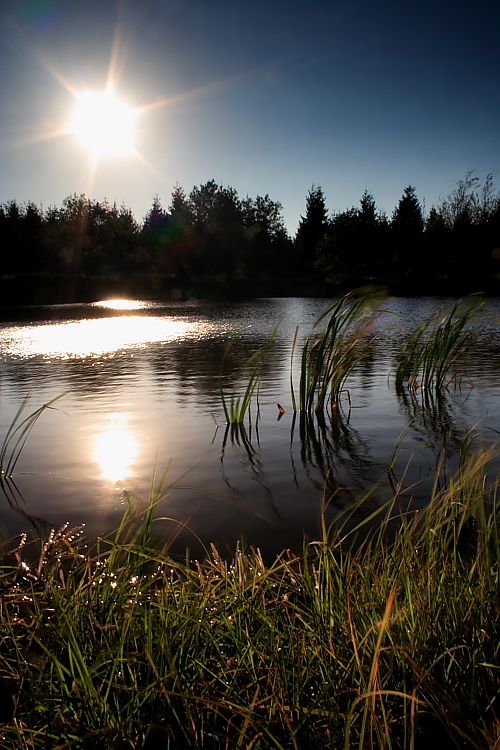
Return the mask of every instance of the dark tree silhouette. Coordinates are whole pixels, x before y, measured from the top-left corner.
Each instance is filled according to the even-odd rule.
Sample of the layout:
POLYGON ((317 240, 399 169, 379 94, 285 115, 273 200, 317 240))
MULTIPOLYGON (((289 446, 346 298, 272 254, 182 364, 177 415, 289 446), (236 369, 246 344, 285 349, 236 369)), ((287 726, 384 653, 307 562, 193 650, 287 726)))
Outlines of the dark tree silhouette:
POLYGON ((421 280, 423 275, 428 274, 428 259, 424 257, 424 244, 423 240, 424 222, 423 211, 414 187, 410 185, 405 188, 397 206, 394 210, 391 224, 392 256, 391 281, 401 288, 406 285, 413 286, 421 280))
POLYGON ((360 207, 348 209, 333 216, 323 242, 319 245, 317 267, 329 282, 340 288, 344 288, 381 281, 385 276, 387 264, 388 232, 388 224, 385 216, 378 213, 373 197, 366 189, 360 200, 360 207))
POLYGON ((176 184, 171 195, 171 201, 169 207, 169 212, 172 219, 179 227, 183 226, 185 231, 189 231, 193 224, 193 217, 191 207, 184 190, 179 184, 176 184))
POLYGON ((426 272, 432 276, 433 283, 427 283, 425 289, 431 291, 445 291, 449 285, 449 280, 451 265, 451 232, 447 224, 445 219, 439 209, 433 206, 429 212, 424 227, 424 253, 428 263, 426 272))
POLYGON ((460 290, 471 289, 472 285, 478 289, 483 288, 484 281, 492 279, 494 264, 494 247, 500 239, 492 229, 494 225, 493 218, 500 198, 499 194, 494 193, 492 175, 488 175, 482 187, 479 178, 469 171, 463 179, 458 182, 456 187, 441 204, 439 210, 450 233, 449 266, 449 277, 451 286, 460 290))
POLYGON ((168 224, 169 218, 169 214, 162 208, 161 201, 158 195, 154 195, 153 202, 151 208, 144 219, 143 230, 150 230, 155 231, 163 229, 168 224))
POLYGON ((202 185, 194 187, 189 196, 195 233, 194 265, 193 270, 196 275, 205 275, 214 277, 221 281, 232 278, 239 266, 239 260, 243 238, 243 220, 241 203, 236 191, 232 188, 219 185, 213 179, 202 185))
POLYGON ((64 200, 58 218, 58 233, 53 238, 56 244, 57 271, 74 276, 83 272, 88 257, 92 252, 92 244, 89 230, 90 218, 90 200, 83 194, 78 195, 74 194, 64 200))
POLYGON ((139 240, 139 227, 130 209, 123 205, 118 209, 116 205, 105 204, 100 227, 100 242, 103 256, 109 265, 109 272, 121 276, 127 276, 132 272, 137 272, 142 270, 144 266, 144 260, 141 256, 139 240))
POLYGON ((140 236, 142 248, 142 257, 145 265, 144 270, 148 270, 154 273, 160 273, 164 271, 170 243, 170 234, 171 218, 168 212, 163 209, 159 196, 155 195, 150 209, 145 216, 140 236))
POLYGON ((217 194, 220 188, 216 181, 212 179, 203 184, 193 187, 189 195, 189 199, 193 214, 194 223, 197 228, 205 230, 209 227, 210 220, 214 211, 217 194))
POLYGON ((423 211, 414 187, 410 185, 404 189, 402 197, 399 202, 393 213, 392 220, 392 228, 398 237, 409 241, 413 238, 420 238, 423 231, 424 225, 423 211))
POLYGON ((253 199, 247 197, 242 203, 244 225, 248 244, 248 272, 251 277, 257 279, 275 278, 291 275, 290 269, 291 263, 291 243, 285 228, 281 203, 273 201, 268 194, 264 196, 257 196, 253 199))
POLYGON ((386 284, 394 292, 461 294, 481 290, 498 294, 500 279, 500 194, 495 191, 491 174, 482 182, 469 172, 443 201, 432 208, 426 220, 414 188, 408 184, 392 214, 391 222, 378 210, 373 196, 365 190, 358 206, 337 213, 327 220, 323 189, 313 186, 308 192, 295 243, 291 243, 284 224, 282 205, 267 195, 240 199, 235 189, 212 180, 193 188, 188 196, 180 185, 174 187, 168 211, 163 208, 157 195, 140 228, 129 209, 75 194, 68 196, 59 207, 51 207, 44 213, 33 203, 19 205, 14 199, 0 206, 0 298, 5 302, 43 302, 91 299, 108 292, 164 296, 220 294, 322 294, 327 291, 320 278, 329 281, 331 292, 368 283, 386 284))
POLYGON ((352 262, 355 243, 356 229, 358 218, 358 211, 354 207, 334 214, 330 222, 323 240, 318 246, 316 266, 323 275, 326 281, 336 288, 342 288, 349 286, 357 271, 352 262))
POLYGON ((25 273, 30 271, 36 272, 44 269, 43 245, 43 216, 37 206, 32 202, 19 206, 16 201, 11 201, 0 208, 0 234, 1 246, 0 255, 3 272, 25 273))
POLYGON ((170 217, 163 250, 162 263, 162 270, 173 279, 186 279, 192 269, 193 241, 193 227, 194 221, 192 208, 184 189, 177 183, 172 192, 168 211, 170 217))
POLYGON ((321 187, 312 185, 306 197, 306 209, 305 216, 301 216, 295 240, 295 246, 297 270, 301 272, 312 273, 316 270, 315 264, 318 248, 325 236, 328 225, 328 215, 323 191, 321 187))

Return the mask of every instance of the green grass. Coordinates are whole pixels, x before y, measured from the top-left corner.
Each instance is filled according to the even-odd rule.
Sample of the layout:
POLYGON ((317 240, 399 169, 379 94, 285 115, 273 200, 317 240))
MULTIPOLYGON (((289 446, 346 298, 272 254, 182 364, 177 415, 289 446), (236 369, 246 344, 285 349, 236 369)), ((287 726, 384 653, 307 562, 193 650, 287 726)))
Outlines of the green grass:
POLYGON ((92 555, 80 544, 78 529, 63 529, 51 536, 35 555, 23 539, 0 568, 0 748, 346 748, 493 747, 499 738, 499 550, 497 493, 486 478, 494 452, 485 451, 465 458, 458 474, 441 487, 436 481, 426 512, 417 513, 401 506, 399 497, 388 499, 371 534, 362 526, 347 534, 348 520, 324 531, 323 538, 296 555, 288 551, 267 565, 256 550, 237 551, 232 562, 225 561, 213 547, 203 562, 179 562, 151 544, 151 535, 161 536, 162 519, 154 518, 157 494, 139 525, 131 506, 115 537, 100 541, 92 555), (358 531, 364 540, 354 542, 358 531))

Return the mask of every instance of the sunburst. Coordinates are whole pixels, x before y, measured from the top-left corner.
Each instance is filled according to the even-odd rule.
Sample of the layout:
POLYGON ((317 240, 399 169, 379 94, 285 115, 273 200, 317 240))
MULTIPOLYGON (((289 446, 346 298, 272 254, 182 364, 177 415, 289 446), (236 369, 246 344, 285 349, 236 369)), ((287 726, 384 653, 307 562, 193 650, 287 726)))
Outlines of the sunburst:
POLYGON ((58 68, 47 56, 39 51, 30 39, 19 28, 15 29, 21 41, 38 62, 72 97, 73 106, 69 108, 66 120, 47 130, 35 132, 9 145, 21 147, 39 142, 71 137, 79 144, 87 158, 88 175, 86 192, 91 192, 97 171, 101 164, 126 158, 134 158, 157 178, 163 177, 141 152, 136 142, 140 121, 156 110, 174 106, 181 102, 215 94, 239 84, 247 75, 238 76, 215 82, 168 97, 160 97, 150 102, 136 106, 129 101, 120 82, 122 70, 123 47, 120 22, 116 24, 106 79, 103 87, 79 87, 64 74, 58 68))
POLYGON ((128 104, 117 94, 113 87, 109 86, 101 91, 84 91, 76 94, 76 105, 69 124, 69 132, 75 135, 87 154, 93 162, 111 158, 129 156, 135 154, 135 143, 137 123, 139 115, 139 111, 128 104))

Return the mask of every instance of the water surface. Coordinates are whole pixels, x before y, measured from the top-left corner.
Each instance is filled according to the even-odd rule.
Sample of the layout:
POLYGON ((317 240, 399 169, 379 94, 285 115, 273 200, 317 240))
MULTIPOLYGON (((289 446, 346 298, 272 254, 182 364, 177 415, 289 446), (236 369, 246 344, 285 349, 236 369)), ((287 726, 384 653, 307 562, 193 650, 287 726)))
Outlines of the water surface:
POLYGON ((256 299, 239 303, 188 302, 168 304, 134 301, 3 309, 0 327, 0 435, 2 439, 24 398, 30 398, 26 413, 64 393, 38 420, 22 453, 12 482, 5 483, 0 501, 1 536, 11 536, 31 525, 41 528, 86 522, 90 538, 116 528, 131 495, 137 508, 145 507, 152 484, 165 483, 158 514, 169 519, 156 524, 159 537, 175 540, 176 550, 187 544, 197 550, 197 539, 231 549, 239 536, 270 554, 284 547, 300 548, 304 538, 316 537, 325 497, 330 499, 327 520, 337 517, 371 486, 378 484, 370 502, 376 507, 391 495, 386 466, 398 443, 395 474, 414 486, 410 493, 415 504, 425 501, 425 480, 432 472, 437 452, 445 440, 453 463, 465 434, 473 428, 480 444, 494 443, 500 430, 500 300, 490 300, 471 324, 475 348, 460 362, 461 385, 433 409, 422 409, 419 397, 396 395, 394 384, 395 357, 404 335, 423 318, 452 304, 452 299, 385 299, 371 329, 378 339, 372 354, 362 363, 348 383, 352 409, 345 398, 340 415, 328 417, 322 430, 293 419, 290 392, 290 360, 294 329, 299 325, 299 337, 307 334, 328 304, 328 299, 256 299), (250 373, 248 359, 267 342, 271 349, 263 366, 258 405, 252 405, 252 425, 243 433, 227 434, 219 390, 241 394, 250 373), (279 420, 277 402, 287 409, 279 420))

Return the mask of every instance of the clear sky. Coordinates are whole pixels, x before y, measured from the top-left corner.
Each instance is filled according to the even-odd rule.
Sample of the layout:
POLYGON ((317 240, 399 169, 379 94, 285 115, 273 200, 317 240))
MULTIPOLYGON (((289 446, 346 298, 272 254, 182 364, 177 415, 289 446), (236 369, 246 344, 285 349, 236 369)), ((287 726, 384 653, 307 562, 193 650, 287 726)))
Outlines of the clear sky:
POLYGON ((287 228, 294 233, 311 183, 323 186, 329 209, 343 209, 356 203, 367 187, 380 207, 390 215, 405 186, 412 183, 428 208, 451 190, 468 169, 482 177, 492 171, 500 188, 500 3, 490 0, 417 2, 253 0, 0 0, 0 200, 33 201, 47 209, 74 192, 127 204, 141 221, 157 193, 166 207, 176 182, 187 190, 211 178, 235 188, 241 196, 268 193, 283 204, 287 228), (111 78, 118 95, 140 111, 134 154, 105 159, 94 166, 68 125, 79 92, 102 89, 111 78))

